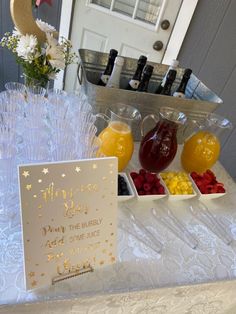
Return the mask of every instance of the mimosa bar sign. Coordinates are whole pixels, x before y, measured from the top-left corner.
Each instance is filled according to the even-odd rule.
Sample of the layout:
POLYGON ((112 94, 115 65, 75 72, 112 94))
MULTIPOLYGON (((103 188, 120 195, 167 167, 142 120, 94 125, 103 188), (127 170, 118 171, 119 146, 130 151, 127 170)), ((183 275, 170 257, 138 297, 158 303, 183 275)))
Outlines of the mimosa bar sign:
POLYGON ((87 269, 93 269, 114 263, 116 259, 117 213, 117 158, 106 158, 66 162, 19 166, 19 174, 24 251, 24 262, 26 289, 28 290, 51 284, 55 278, 66 278, 82 272, 87 269))

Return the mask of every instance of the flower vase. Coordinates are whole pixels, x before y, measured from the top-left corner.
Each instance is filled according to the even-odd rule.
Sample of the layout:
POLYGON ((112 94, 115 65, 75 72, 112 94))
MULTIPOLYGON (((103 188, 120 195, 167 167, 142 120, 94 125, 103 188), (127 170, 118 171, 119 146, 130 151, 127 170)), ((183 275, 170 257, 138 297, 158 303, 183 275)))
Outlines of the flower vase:
POLYGON ((45 89, 46 89, 46 95, 48 94, 49 86, 50 86, 50 82, 49 80, 45 80, 45 78, 39 79, 38 79, 31 77, 24 73, 23 75, 24 79, 24 83, 26 87, 30 88, 35 87, 41 87, 45 89))

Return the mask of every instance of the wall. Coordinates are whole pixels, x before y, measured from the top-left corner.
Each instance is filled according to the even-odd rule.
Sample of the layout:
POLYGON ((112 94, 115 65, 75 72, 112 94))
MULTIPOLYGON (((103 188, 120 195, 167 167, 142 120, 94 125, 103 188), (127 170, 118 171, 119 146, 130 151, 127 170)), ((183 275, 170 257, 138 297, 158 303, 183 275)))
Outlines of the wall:
MULTIPOLYGON (((9 81, 22 81, 21 75, 22 75, 20 68, 16 63, 13 54, 6 49, 0 48, 0 91, 4 90, 4 84, 9 81)), ((35 16, 52 25, 59 29, 60 18, 61 10, 61 6, 62 0, 53 0, 53 6, 51 7, 44 3, 39 8, 34 10, 35 16)), ((5 32, 11 31, 13 29, 13 25, 10 14, 10 0, 0 0, 0 37, 1 39, 5 32)))
MULTIPOLYGON (((216 112, 223 115, 231 120, 236 127, 236 104, 235 99, 236 94, 235 90, 236 74, 236 21, 235 17, 236 9, 236 0, 199 0, 197 7, 178 57, 183 67, 188 67, 192 68, 195 74, 212 90, 223 99, 224 104, 217 108, 216 112)), ((235 127, 229 137, 224 141, 222 146, 221 161, 233 178, 236 179, 236 140, 236 129, 235 127)))

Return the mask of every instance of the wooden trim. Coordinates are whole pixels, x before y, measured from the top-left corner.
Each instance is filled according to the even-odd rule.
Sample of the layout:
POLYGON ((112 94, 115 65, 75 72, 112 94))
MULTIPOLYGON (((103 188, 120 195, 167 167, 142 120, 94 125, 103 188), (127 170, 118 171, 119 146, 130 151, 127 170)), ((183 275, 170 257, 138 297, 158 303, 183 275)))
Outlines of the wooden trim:
MULTIPOLYGON (((66 38, 69 38, 70 33, 70 29, 72 17, 73 0, 62 0, 61 15, 60 21, 59 38, 62 36, 66 38)), ((60 71, 58 75, 57 74, 57 78, 54 83, 54 88, 61 89, 63 89, 64 85, 64 77, 65 71, 60 71)))
POLYGON ((198 0, 183 0, 180 10, 171 35, 165 52, 162 61, 163 64, 170 64, 171 60, 177 58, 189 26, 191 20, 198 2, 198 0))

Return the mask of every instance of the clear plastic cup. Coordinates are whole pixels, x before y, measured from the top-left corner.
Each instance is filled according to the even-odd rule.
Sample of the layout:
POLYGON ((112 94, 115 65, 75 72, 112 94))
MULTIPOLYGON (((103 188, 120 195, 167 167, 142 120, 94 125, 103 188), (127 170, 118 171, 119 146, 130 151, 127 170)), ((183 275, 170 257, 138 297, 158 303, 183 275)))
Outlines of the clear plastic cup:
POLYGON ((70 145, 58 145, 52 152, 52 157, 53 161, 60 161, 69 160, 73 160, 77 159, 77 155, 75 149, 72 145, 68 144, 70 145))
POLYGON ((45 146, 30 145, 26 145, 22 147, 22 157, 21 155, 22 160, 24 163, 39 162, 46 162, 50 160, 50 152, 49 147, 45 146))
POLYGON ((24 84, 17 82, 7 82, 5 85, 5 89, 8 91, 19 93, 23 95, 25 95, 26 90, 26 86, 24 84))
POLYGON ((26 88, 27 96, 28 98, 38 96, 44 97, 46 94, 46 89, 40 86, 27 86, 26 88))
POLYGON ((24 107, 25 103, 25 97, 20 94, 16 94, 11 92, 5 91, 0 93, 0 111, 3 112, 7 112, 18 115, 23 114, 24 107))

